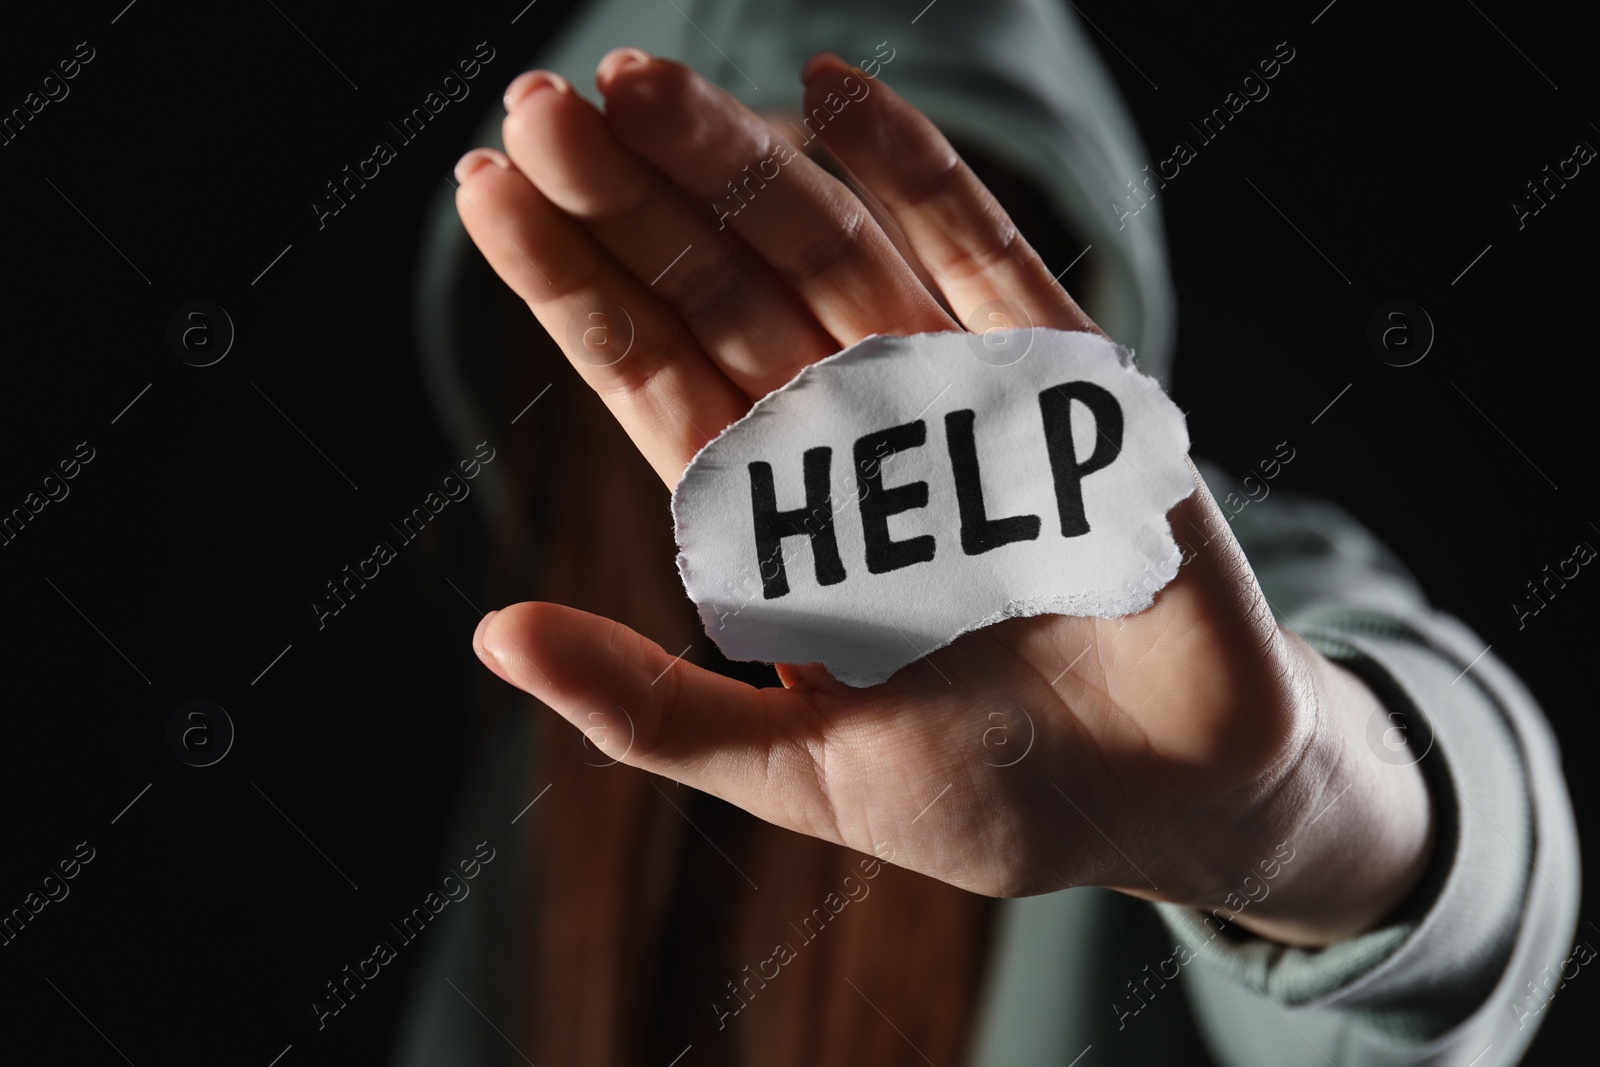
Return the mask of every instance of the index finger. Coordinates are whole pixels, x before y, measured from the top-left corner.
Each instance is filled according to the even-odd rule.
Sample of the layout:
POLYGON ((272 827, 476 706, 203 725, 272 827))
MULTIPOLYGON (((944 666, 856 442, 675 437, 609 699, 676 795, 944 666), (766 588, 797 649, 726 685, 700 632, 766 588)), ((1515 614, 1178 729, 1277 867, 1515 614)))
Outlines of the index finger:
POLYGON ((1033 321, 1004 323, 1009 326, 1039 325, 1098 333, 1102 332, 1057 282, 1005 211, 930 119, 880 81, 875 81, 834 54, 825 53, 811 59, 803 73, 807 109, 826 108, 826 100, 850 99, 820 132, 826 146, 878 200, 932 274, 941 292, 968 328, 980 332, 995 323, 974 320, 974 314, 997 302, 1011 302, 1033 321))

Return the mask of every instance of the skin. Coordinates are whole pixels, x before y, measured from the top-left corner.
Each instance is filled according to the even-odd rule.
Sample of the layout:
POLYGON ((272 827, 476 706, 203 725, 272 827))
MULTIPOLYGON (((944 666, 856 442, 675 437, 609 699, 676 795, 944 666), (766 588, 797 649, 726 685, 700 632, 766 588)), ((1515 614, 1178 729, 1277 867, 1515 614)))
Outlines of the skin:
MULTIPOLYGON (((518 603, 483 618, 472 644, 489 669, 564 716, 612 757, 721 797, 772 823, 872 854, 980 894, 1017 897, 1086 884, 1199 907, 1280 942, 1317 947, 1374 927, 1407 896, 1428 864, 1433 818, 1420 770, 1376 759, 1362 738, 1380 704, 1363 683, 1277 623, 1211 494, 1196 473, 1196 491, 1168 515, 1175 530, 1205 531, 1207 542, 1144 612, 1121 619, 1051 616, 1011 620, 971 633, 870 690, 843 687, 815 665, 778 665, 783 688, 757 689, 697 667, 611 620, 551 603, 518 603), (1266 898, 1239 906, 1266 871, 1274 871, 1266 898)), ((668 487, 702 445, 804 366, 866 336, 962 329, 950 315, 1001 297, 1022 306, 1038 325, 1098 332, 933 125, 884 84, 823 53, 802 69, 807 114, 835 91, 853 98, 819 138, 853 180, 845 185, 799 151, 726 225, 708 205, 728 202, 727 182, 780 150, 779 131, 689 69, 633 49, 617 49, 597 69, 602 112, 549 72, 526 72, 507 89, 506 153, 477 149, 458 163, 458 212, 480 250, 566 353, 668 487), (605 304, 626 308, 635 333, 626 357, 610 365, 569 342, 568 321, 605 304)))

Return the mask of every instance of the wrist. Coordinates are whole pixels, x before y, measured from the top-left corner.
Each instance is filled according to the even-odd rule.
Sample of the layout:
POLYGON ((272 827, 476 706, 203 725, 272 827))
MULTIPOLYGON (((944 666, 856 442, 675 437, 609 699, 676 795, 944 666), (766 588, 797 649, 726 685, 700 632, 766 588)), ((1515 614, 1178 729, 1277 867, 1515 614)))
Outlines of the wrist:
POLYGON ((1215 898, 1191 903, 1260 936, 1292 945, 1318 947, 1374 929, 1406 899, 1427 869, 1433 838, 1432 801, 1417 762, 1380 759, 1367 745, 1368 728, 1374 716, 1387 716, 1383 704, 1355 674, 1323 657, 1292 632, 1284 632, 1282 638, 1303 684, 1294 687, 1307 702, 1312 734, 1303 757, 1245 821, 1257 831, 1243 839, 1260 842, 1237 876, 1238 884, 1206 894, 1215 898))

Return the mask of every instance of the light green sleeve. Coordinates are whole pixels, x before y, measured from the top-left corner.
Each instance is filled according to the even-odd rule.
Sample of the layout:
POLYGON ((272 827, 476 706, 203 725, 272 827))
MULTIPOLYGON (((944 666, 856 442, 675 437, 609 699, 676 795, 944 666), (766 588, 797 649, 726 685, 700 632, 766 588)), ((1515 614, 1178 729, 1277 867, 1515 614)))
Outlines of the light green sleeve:
MULTIPOLYGON (((1579 856, 1573 817, 1553 736, 1530 693, 1459 621, 1433 611, 1397 560, 1347 513, 1328 503, 1284 494, 1244 507, 1233 526, 1276 613, 1327 655, 1361 676, 1386 706, 1368 734, 1373 759, 1387 763, 1418 762, 1434 797, 1437 831, 1434 862, 1417 893, 1388 926, 1317 952, 1217 934, 1218 922, 1186 907, 1157 906, 1172 931, 1197 957, 1184 981, 1203 1033, 1226 1064, 1507 1064, 1516 1062, 1530 1041, 1549 996, 1528 987, 1569 957, 1579 898, 1579 856)), ((1233 489, 1221 471, 1201 467, 1219 500, 1233 489)))

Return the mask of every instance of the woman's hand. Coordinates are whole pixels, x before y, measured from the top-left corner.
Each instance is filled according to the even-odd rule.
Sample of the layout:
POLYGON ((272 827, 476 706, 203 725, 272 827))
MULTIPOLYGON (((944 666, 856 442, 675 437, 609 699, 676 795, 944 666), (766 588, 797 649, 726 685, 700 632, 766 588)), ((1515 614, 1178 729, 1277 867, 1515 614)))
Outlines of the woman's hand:
MULTIPOLYGON (((1010 620, 965 636, 872 689, 849 689, 815 666, 779 665, 785 689, 756 689, 673 658, 655 643, 609 620, 549 603, 520 603, 484 618, 473 645, 495 673, 550 705, 617 759, 722 797, 773 823, 870 853, 981 894, 1023 895, 1094 883, 1152 898, 1236 911, 1243 880, 1292 847, 1269 896, 1238 915, 1240 925, 1286 941, 1318 945, 1372 926, 1405 897, 1426 865, 1431 819, 1419 771, 1378 761, 1360 740, 1377 703, 1361 683, 1279 627, 1211 495, 1197 477, 1197 491, 1169 514, 1175 530, 1203 532, 1206 543, 1144 612, 1121 619, 1051 616, 1010 620)), ((806 126, 854 178, 841 183, 722 91, 681 65, 621 48, 599 65, 603 114, 549 73, 524 73, 507 92, 506 151, 468 153, 459 166, 458 211, 479 248, 564 350, 669 487, 702 445, 806 365, 874 333, 905 334, 962 328, 951 316, 1003 298, 1043 326, 1097 331, 932 124, 891 90, 827 54, 804 69, 806 126), (632 343, 621 360, 584 342, 594 313, 631 321, 632 343), (871 201, 908 255, 902 255, 863 201, 871 201)))

